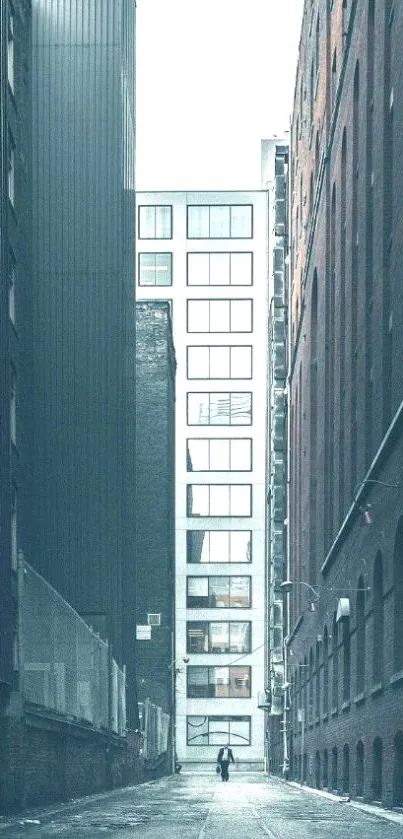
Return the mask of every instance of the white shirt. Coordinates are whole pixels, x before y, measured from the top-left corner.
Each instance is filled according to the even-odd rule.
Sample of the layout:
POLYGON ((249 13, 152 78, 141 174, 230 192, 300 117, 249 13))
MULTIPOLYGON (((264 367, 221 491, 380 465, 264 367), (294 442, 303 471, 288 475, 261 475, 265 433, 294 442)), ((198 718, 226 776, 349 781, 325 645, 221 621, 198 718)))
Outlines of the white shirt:
POLYGON ((227 761, 229 759, 228 754, 228 748, 224 748, 222 758, 222 760, 227 761))

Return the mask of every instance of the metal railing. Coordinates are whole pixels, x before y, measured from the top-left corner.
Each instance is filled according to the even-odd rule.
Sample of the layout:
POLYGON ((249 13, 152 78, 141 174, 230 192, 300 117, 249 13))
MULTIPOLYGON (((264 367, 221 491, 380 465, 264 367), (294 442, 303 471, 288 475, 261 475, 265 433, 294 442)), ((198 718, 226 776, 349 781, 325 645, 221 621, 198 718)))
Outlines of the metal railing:
POLYGON ((120 669, 111 656, 109 644, 98 636, 52 586, 26 563, 23 559, 19 558, 18 579, 18 605, 19 613, 18 636, 20 689, 25 700, 43 708, 92 725, 97 728, 109 730, 124 736, 126 729, 125 680, 125 669, 120 669))

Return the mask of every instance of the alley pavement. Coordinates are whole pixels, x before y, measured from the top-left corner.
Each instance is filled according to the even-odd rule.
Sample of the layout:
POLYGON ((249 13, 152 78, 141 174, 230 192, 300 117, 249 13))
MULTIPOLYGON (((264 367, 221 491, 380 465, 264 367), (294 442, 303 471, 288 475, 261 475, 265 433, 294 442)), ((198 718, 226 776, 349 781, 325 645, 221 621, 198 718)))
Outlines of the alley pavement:
POLYGON ((109 835, 121 839, 215 839, 228 836, 232 839, 344 839, 403 839, 403 816, 373 807, 356 804, 331 796, 317 794, 263 774, 232 772, 229 783, 222 783, 212 769, 212 774, 187 774, 157 781, 30 812, 11 819, 0 818, 0 839, 52 839, 57 836, 66 839, 104 839, 109 835))

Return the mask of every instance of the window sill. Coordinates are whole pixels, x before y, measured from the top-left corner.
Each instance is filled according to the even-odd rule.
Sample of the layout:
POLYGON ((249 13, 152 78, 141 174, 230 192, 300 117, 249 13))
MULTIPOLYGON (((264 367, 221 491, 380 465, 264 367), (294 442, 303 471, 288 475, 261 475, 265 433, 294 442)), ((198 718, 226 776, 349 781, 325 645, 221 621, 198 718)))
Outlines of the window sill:
POLYGON ((337 707, 333 707, 331 710, 331 716, 333 717, 337 715, 338 713, 338 709, 337 707))
POLYGON ((399 683, 403 681, 403 670, 401 670, 396 672, 391 676, 389 681, 391 685, 399 684, 399 683))
MULTIPOLYGON (((383 686, 382 682, 379 682, 374 685, 373 686, 370 691, 370 695, 373 697, 378 695, 382 693, 383 691, 383 686)), ((402 676, 403 678, 403 673, 402 676)))
POLYGON ((342 712, 346 712, 350 710, 350 701, 349 699, 345 701, 344 701, 342 705, 342 712))
POLYGON ((363 703, 365 700, 365 694, 363 691, 356 695, 356 696, 354 700, 355 705, 359 705, 363 703))

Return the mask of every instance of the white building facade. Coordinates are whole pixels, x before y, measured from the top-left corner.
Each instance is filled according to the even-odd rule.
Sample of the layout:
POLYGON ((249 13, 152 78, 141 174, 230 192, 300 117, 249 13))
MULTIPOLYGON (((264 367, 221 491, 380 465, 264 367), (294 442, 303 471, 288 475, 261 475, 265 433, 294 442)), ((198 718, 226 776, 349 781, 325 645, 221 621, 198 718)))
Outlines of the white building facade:
POLYGON ((268 250, 267 191, 243 192, 154 192, 137 194, 137 299, 170 299, 177 366, 176 393, 176 569, 175 573, 176 631, 174 662, 166 662, 175 671, 176 743, 177 758, 183 765, 215 762, 219 746, 229 742, 240 766, 262 769, 265 750, 265 715, 258 708, 258 695, 265 683, 266 638, 266 498, 268 250))

